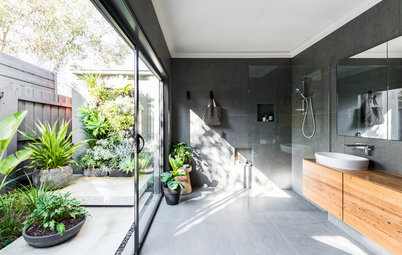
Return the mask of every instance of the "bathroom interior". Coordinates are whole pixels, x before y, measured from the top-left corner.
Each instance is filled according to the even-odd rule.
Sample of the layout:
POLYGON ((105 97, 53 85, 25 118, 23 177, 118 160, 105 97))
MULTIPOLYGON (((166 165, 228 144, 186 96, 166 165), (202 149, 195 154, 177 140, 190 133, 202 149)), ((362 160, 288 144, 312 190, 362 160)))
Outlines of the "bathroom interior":
MULTIPOLYGON (((264 230, 245 227, 246 231, 256 231, 244 242, 239 241, 239 236, 235 234, 233 240, 221 243, 207 239, 212 248, 200 249, 215 254, 230 254, 227 250, 240 254, 272 254, 339 254, 402 254, 402 209, 401 130, 399 117, 401 92, 402 22, 402 1, 380 1, 316 42, 290 57, 255 58, 223 57, 213 53, 178 55, 171 60, 171 141, 184 141, 194 149, 193 171, 191 175, 192 185, 207 190, 213 188, 214 192, 236 190, 243 187, 249 190, 244 199, 234 199, 227 207, 235 206, 246 207, 249 214, 258 219, 260 214, 273 213, 272 220, 274 224, 290 243, 291 251, 258 236, 268 235, 264 230), (208 102, 211 92, 224 113, 221 126, 207 126, 202 123, 203 106, 208 102), (363 188, 348 185, 347 180, 355 181, 356 176, 381 187, 373 193, 365 192, 373 188, 361 183, 363 188), (315 223, 305 219, 306 213, 320 219, 320 223, 338 234, 315 229, 315 223), (255 238, 265 244, 250 248, 250 238, 255 238), (319 232, 329 240, 320 240, 319 232), (373 169, 382 170, 371 176, 373 169), (362 202, 352 199, 362 196, 362 202), (381 206, 371 208, 378 201, 381 206), (229 242, 235 249, 227 248, 229 242), (341 169, 360 169, 347 171, 341 169), (324 169, 330 172, 327 176, 324 169)), ((162 27, 163 35, 174 36, 175 21, 167 22, 174 12, 165 5, 156 3, 157 14, 162 27)), ((151 253, 150 243, 162 236, 157 234, 165 228, 158 226, 166 219, 158 214, 142 250, 146 254, 151 253)), ((187 232, 203 233, 202 222, 215 217, 208 215, 201 218, 199 225, 187 232)), ((184 206, 198 203, 188 199, 180 206, 184 206)), ((176 208, 178 213, 190 212, 183 208, 176 208)), ((226 215, 229 219, 223 222, 228 223, 236 218, 226 215)), ((176 39, 178 52, 181 41, 176 39)), ((163 206, 159 213, 167 213, 163 206)), ((177 235, 177 228, 170 233, 177 235)), ((194 217, 188 217, 190 224, 194 217)), ((256 224, 264 224, 256 219, 256 224)))
MULTIPOLYGON (((91 210, 99 212, 99 225, 108 233, 95 240, 98 252, 108 245, 119 254, 231 254, 327 255, 340 254, 402 254, 402 0, 315 0, 198 1, 192 0, 90 0, 131 49, 134 57, 132 70, 127 71, 135 86, 130 95, 135 101, 133 137, 135 165, 125 196, 130 203, 95 206, 91 210), (177 205, 168 205, 163 175, 173 165, 170 161, 171 144, 185 143, 192 151, 187 174, 191 180, 192 193, 181 195, 177 205), (142 146, 155 148, 152 170, 141 177, 138 170, 139 146, 143 134, 142 146), (209 124, 205 116, 210 105, 219 107, 219 123, 209 124), (103 222, 111 214, 121 228, 103 222), (144 94, 156 95, 146 102, 144 94)), ((26 244, 21 245, 16 241, 7 251, 25 251, 8 254, 47 254, 26 244)), ((66 255, 77 240, 86 245, 79 234, 62 246, 66 255)), ((122 185, 105 189, 107 199, 112 188, 120 200, 122 185)), ((79 106, 85 101, 82 96, 79 106)))

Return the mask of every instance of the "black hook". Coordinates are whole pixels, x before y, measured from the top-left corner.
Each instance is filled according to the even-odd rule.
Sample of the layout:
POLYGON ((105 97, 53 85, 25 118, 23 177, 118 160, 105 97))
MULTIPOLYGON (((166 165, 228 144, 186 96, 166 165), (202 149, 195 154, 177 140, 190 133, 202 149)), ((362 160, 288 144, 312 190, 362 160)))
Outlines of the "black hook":
POLYGON ((214 97, 212 89, 210 92, 210 99, 213 99, 214 97))

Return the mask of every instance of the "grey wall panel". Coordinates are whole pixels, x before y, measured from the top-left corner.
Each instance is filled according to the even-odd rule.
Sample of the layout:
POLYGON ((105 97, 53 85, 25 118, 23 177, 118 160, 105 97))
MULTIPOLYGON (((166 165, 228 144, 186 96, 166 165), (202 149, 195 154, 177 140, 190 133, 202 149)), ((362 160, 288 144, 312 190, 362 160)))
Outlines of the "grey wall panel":
MULTIPOLYGON (((275 78, 276 83, 271 81, 266 81, 266 87, 257 87, 261 84, 255 84, 256 91, 261 93, 249 93, 249 65, 258 65, 291 66, 291 59, 172 59, 172 119, 173 141, 183 141, 191 145, 194 150, 194 169, 191 173, 193 186, 199 186, 203 185, 223 187, 227 188, 238 185, 243 185, 242 172, 233 166, 234 161, 235 149, 250 148, 250 140, 256 139, 260 142, 260 131, 264 133, 273 133, 273 125, 270 130, 262 131, 265 127, 269 128, 268 123, 257 123, 255 118, 250 119, 250 105, 251 101, 253 106, 259 100, 268 100, 274 93, 281 93, 280 86, 286 79, 278 74, 275 78), (224 115, 221 126, 215 127, 205 126, 202 121, 202 108, 208 103, 209 93, 212 90, 219 106, 223 107, 224 115), (190 101, 186 96, 188 90, 190 94, 190 101), (250 95, 254 96, 250 100, 250 95), (274 87, 279 84, 278 88, 274 87)), ((287 166, 280 165, 277 169, 281 169, 282 173, 280 182, 283 188, 290 188, 290 158, 287 166)), ((277 159, 279 155, 276 150, 272 152, 271 147, 267 148, 256 143, 255 147, 272 159, 277 159)), ((268 166, 265 171, 261 171, 263 175, 278 175, 268 166)), ((289 103, 288 120, 289 131, 284 131, 288 136, 288 144, 290 140, 290 104, 289 103)), ((285 76, 290 86, 291 76, 290 70, 285 76)), ((276 160, 271 160, 267 166, 278 164, 276 160)), ((286 91, 286 97, 290 99, 290 87, 286 91)), ((286 110, 282 115, 286 117, 286 110)), ((267 139, 273 141, 273 137, 267 139)))

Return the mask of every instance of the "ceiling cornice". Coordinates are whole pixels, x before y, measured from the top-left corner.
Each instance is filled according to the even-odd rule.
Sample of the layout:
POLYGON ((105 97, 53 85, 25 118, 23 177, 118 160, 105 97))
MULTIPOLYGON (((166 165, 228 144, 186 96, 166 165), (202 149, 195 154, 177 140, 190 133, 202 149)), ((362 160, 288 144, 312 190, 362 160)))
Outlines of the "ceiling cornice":
POLYGON ((382 0, 371 0, 362 4, 356 8, 347 13, 336 18, 331 22, 328 23, 323 30, 317 32, 315 36, 308 40, 302 43, 291 52, 291 57, 295 57, 297 55, 310 47, 346 24, 378 3, 382 0))
POLYGON ((283 51, 279 52, 271 51, 260 51, 256 52, 207 52, 185 53, 176 53, 171 56, 174 58, 289 58, 291 57, 290 52, 283 51))
POLYGON ((323 30, 317 31, 315 36, 308 40, 303 42, 292 51, 250 51, 228 52, 198 52, 184 53, 176 52, 172 38, 172 34, 166 23, 167 18, 162 10, 158 0, 152 0, 153 5, 167 45, 172 58, 292 58, 310 47, 349 22, 381 1, 382 0, 370 0, 353 9, 349 12, 343 15, 341 15, 326 25, 323 30))

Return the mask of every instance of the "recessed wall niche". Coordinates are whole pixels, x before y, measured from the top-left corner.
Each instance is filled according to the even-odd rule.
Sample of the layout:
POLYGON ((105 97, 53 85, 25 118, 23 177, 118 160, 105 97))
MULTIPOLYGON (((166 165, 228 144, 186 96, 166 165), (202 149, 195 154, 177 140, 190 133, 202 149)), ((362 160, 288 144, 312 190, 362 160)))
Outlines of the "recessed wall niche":
POLYGON ((266 103, 262 104, 257 104, 257 121, 262 123, 265 115, 267 118, 268 119, 264 122, 271 122, 275 121, 275 105, 273 104, 266 103), (272 119, 269 119, 269 116, 272 116, 272 119))

